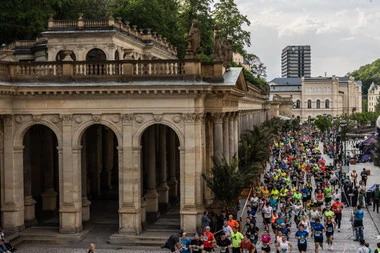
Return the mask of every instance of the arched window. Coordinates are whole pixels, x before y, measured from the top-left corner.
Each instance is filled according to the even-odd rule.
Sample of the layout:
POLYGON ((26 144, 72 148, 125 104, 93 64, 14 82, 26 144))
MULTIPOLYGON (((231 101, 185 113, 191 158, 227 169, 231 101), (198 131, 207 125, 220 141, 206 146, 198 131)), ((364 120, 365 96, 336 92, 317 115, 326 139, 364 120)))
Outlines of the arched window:
POLYGON ((115 59, 116 61, 119 60, 120 56, 119 58, 119 53, 117 49, 115 52, 115 59))
POLYGON ((300 100, 297 100, 296 103, 296 107, 297 109, 301 108, 301 104, 300 100))
POLYGON ((321 105, 320 100, 317 100, 316 103, 316 108, 319 109, 320 109, 320 103, 321 105))
MULTIPOLYGON (((66 56, 63 50, 62 50, 58 52, 56 56, 56 61, 62 61, 66 56)), ((73 51, 70 55, 70 58, 74 61, 76 61, 76 56, 73 51)))
POLYGON ((89 51, 86 56, 86 61, 105 61, 106 59, 106 55, 103 50, 96 48, 89 51))
POLYGON ((313 101, 309 100, 307 102, 307 107, 308 109, 312 108, 312 102, 313 101))
POLYGON ((329 105, 329 100, 327 98, 325 101, 325 108, 330 108, 329 105))

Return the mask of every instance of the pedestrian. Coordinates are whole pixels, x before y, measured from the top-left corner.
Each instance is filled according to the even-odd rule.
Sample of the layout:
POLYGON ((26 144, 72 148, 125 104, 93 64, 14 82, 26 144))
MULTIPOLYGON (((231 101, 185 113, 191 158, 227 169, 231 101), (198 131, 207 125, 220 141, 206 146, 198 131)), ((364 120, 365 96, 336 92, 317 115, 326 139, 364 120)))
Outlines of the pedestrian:
POLYGON ((298 241, 297 243, 298 249, 300 253, 306 253, 307 249, 307 239, 309 238, 309 234, 308 232, 304 230, 304 226, 301 224, 299 225, 299 229, 296 233, 295 236, 298 241))
POLYGON ((361 176, 363 184, 366 186, 368 175, 367 171, 364 167, 362 173, 361 171, 361 176))
POLYGON ((364 239, 360 239, 360 245, 358 249, 357 248, 357 253, 369 253, 369 249, 365 246, 365 241, 364 239))
POLYGON ((355 237, 354 241, 364 240, 363 229, 363 223, 364 213, 361 209, 361 206, 359 205, 354 213, 354 223, 355 237))
POLYGON ((95 253, 95 249, 96 247, 94 243, 91 243, 89 249, 88 253, 95 253))
POLYGON ((208 216, 208 211, 205 210, 201 220, 202 227, 203 231, 204 231, 207 226, 210 226, 210 222, 211 222, 210 218, 208 216))
POLYGON ((376 205, 376 210, 378 214, 379 212, 379 207, 380 197, 380 193, 379 184, 377 184, 375 189, 372 194, 372 198, 373 212, 375 212, 375 207, 376 205))
POLYGON ((181 248, 181 244, 179 242, 179 238, 182 236, 183 230, 179 230, 178 233, 176 233, 172 234, 161 248, 166 248, 170 250, 172 252, 174 252, 181 248))

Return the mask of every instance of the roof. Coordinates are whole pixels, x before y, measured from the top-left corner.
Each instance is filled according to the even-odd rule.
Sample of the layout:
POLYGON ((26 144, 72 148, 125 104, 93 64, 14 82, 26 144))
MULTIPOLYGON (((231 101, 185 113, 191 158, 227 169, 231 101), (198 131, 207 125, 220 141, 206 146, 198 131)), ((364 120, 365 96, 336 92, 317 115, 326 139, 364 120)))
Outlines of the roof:
POLYGON ((270 86, 270 91, 273 92, 302 92, 301 85, 272 85, 274 86, 270 86))
POLYGON ((302 79, 298 77, 296 78, 276 78, 269 82, 270 83, 274 83, 278 85, 301 85, 302 83, 302 79))

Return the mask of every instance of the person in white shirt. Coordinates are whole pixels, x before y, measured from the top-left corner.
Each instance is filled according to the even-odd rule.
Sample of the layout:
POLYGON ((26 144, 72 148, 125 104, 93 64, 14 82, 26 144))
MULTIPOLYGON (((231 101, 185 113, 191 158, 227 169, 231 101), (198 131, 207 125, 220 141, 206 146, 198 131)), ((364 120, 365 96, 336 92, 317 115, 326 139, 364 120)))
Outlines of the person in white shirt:
POLYGON ((340 194, 338 189, 336 189, 332 196, 332 199, 335 200, 338 198, 340 198, 340 195, 342 194, 340 194))
POLYGON ((222 228, 224 233, 230 241, 231 237, 231 234, 233 231, 231 227, 229 226, 227 221, 225 220, 222 228))

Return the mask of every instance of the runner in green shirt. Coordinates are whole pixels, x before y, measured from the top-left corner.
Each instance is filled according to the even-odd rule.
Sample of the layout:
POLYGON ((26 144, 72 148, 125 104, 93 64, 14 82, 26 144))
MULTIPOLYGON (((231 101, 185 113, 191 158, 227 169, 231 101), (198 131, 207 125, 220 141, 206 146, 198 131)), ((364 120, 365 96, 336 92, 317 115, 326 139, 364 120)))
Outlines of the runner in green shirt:
POLYGON ((324 188, 325 202, 327 206, 330 202, 331 202, 333 189, 332 188, 327 182, 327 186, 324 188))

